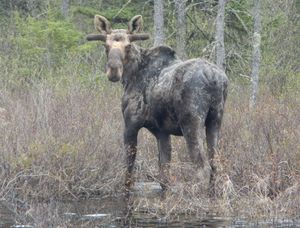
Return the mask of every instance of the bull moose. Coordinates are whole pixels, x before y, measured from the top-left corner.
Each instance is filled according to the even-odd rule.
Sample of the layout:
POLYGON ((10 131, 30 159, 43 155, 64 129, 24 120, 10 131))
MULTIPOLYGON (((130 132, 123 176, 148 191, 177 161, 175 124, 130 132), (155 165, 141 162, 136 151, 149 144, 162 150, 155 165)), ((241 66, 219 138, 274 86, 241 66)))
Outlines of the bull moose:
POLYGON ((125 184, 128 193, 133 182, 132 173, 137 151, 137 134, 142 127, 146 128, 156 137, 159 153, 160 183, 164 192, 168 185, 168 169, 171 158, 171 150, 170 135, 184 136, 191 160, 205 173, 210 180, 210 188, 214 183, 216 168, 213 163, 214 154, 217 147, 218 134, 220 129, 227 92, 228 79, 223 70, 205 60, 198 58, 183 61, 178 58, 174 50, 166 46, 160 46, 149 49, 145 49, 135 45, 134 41, 149 39, 149 34, 141 33, 142 25, 142 15, 136 15, 130 21, 127 29, 112 29, 109 21, 104 16, 96 15, 94 19, 95 28, 101 33, 87 35, 87 41, 98 40, 105 42, 107 58, 106 69, 106 74, 109 80, 113 82, 121 81, 124 91, 122 99, 122 111, 125 124, 124 135, 124 147, 126 151, 127 169, 125 184), (205 128, 208 156, 206 154, 203 146, 204 130, 205 128))

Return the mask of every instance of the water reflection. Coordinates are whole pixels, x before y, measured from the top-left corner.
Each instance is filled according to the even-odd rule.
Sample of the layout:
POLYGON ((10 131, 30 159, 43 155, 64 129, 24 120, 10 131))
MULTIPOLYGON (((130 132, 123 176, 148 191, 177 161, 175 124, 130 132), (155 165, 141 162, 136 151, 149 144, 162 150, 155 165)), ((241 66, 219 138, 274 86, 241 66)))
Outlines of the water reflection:
POLYGON ((57 223, 63 227, 134 227, 218 227, 228 227, 232 228, 249 227, 261 227, 265 228, 278 227, 300 227, 300 217, 294 220, 290 219, 277 220, 271 219, 263 221, 250 221, 246 219, 228 218, 217 217, 213 216, 204 218, 200 218, 195 216, 181 215, 173 215, 166 217, 159 217, 160 215, 143 211, 133 211, 129 217, 124 218, 124 210, 127 208, 123 199, 117 198, 104 198, 100 199, 91 199, 87 200, 63 202, 59 201, 53 201, 29 206, 37 211, 30 225, 22 225, 16 218, 23 215, 16 216, 14 212, 8 208, 10 208, 6 202, 0 200, 0 228, 36 227, 40 227, 41 223, 36 222, 48 220, 52 218, 58 222, 53 221, 51 227, 58 227, 57 223), (39 211, 47 212, 43 214, 39 213, 39 211))

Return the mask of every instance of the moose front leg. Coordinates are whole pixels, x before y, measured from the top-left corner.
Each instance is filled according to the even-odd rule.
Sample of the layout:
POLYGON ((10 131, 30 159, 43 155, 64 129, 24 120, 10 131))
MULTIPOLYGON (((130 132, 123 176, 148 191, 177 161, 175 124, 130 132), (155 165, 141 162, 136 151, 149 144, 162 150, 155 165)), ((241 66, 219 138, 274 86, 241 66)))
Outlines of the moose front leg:
POLYGON ((135 160, 137 151, 137 138, 138 130, 135 130, 126 128, 124 134, 124 144, 126 155, 126 159, 127 169, 125 179, 125 184, 126 198, 129 198, 130 193, 130 189, 134 181, 132 176, 134 165, 135 160))
POLYGON ((166 134, 157 134, 156 136, 157 140, 159 155, 159 161, 160 177, 160 182, 163 192, 164 193, 167 189, 167 187, 169 183, 169 169, 171 157, 171 148, 170 135, 166 134))

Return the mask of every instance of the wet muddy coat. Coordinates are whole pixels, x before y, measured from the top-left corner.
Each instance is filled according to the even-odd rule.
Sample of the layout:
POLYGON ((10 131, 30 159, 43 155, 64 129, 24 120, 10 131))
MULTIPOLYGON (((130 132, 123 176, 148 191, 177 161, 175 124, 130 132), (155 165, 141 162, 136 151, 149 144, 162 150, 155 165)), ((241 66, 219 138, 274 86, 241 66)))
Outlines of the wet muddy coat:
MULTIPOLYGON (((185 137, 192 161, 202 167, 207 168, 212 180, 215 169, 212 161, 213 155, 217 145, 217 138, 221 123, 227 92, 228 79, 224 72, 215 65, 205 60, 199 58, 182 61, 177 58, 174 50, 166 46, 162 46, 150 49, 142 49, 136 46, 132 46, 131 54, 132 56, 124 67, 124 72, 122 78, 122 83, 124 87, 124 94, 122 100, 122 108, 125 124, 124 141, 128 151, 132 151, 135 156, 128 160, 130 164, 135 157, 136 149, 130 145, 136 145, 136 135, 139 129, 144 127, 154 134, 158 140, 159 158, 159 162, 161 169, 163 165, 169 163, 171 156, 170 134, 185 137), (202 139, 204 139, 203 130, 206 129, 206 135, 210 165, 207 164, 208 160, 206 154, 203 150, 202 139)), ((161 170, 162 179, 166 179, 163 169, 161 170)))

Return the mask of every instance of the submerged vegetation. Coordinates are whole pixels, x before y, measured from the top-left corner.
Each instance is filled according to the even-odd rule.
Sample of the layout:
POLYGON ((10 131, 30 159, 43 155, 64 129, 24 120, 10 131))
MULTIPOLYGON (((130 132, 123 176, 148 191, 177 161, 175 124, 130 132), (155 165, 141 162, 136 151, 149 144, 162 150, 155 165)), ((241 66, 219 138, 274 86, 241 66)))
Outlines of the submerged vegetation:
MULTIPOLYGON (((102 13, 113 21, 116 27, 124 27, 127 20, 133 15, 143 13, 146 32, 153 33, 152 2, 145 1, 102 1, 102 5, 94 1, 84 4, 79 1, 72 1, 68 17, 64 17, 60 11, 61 0, 46 4, 31 1, 30 6, 23 0, 11 5, 8 0, 0 3, 0 186, 0 199, 8 201, 19 215, 16 220, 21 223, 42 224, 37 215, 41 209, 34 203, 41 202, 49 203, 58 200, 75 200, 95 197, 118 196, 122 194, 125 168, 123 148, 123 124, 120 107, 121 85, 111 84, 103 74, 105 51, 101 44, 85 42, 85 35, 93 30, 93 13, 102 13)), ((158 216, 175 217, 177 213, 201 216, 210 211, 221 216, 237 216, 253 218, 294 218, 299 216, 300 206, 300 114, 299 23, 299 6, 296 1, 264 1, 263 9, 262 59, 260 89, 256 108, 249 108, 249 94, 251 55, 250 34, 252 23, 249 1, 232 0, 226 7, 227 28, 225 37, 227 72, 231 81, 216 160, 217 168, 216 199, 210 199, 189 159, 183 140, 177 136, 172 138, 173 150, 171 168, 172 185, 165 200, 136 197, 134 202, 135 210, 147 211, 158 216)), ((187 53, 189 57, 204 57, 212 60, 213 44, 213 25, 216 12, 215 1, 188 1, 187 10, 187 53)), ((155 180, 158 173, 157 148, 154 138, 145 130, 140 134, 135 174, 137 181, 155 180)), ((175 42, 175 18, 172 0, 166 13, 166 24, 167 44, 173 46, 175 42)), ((153 40, 141 44, 150 48, 153 40)), ((62 225, 63 221, 53 221, 51 225, 62 225)), ((58 216, 53 212, 46 216, 58 216)))

